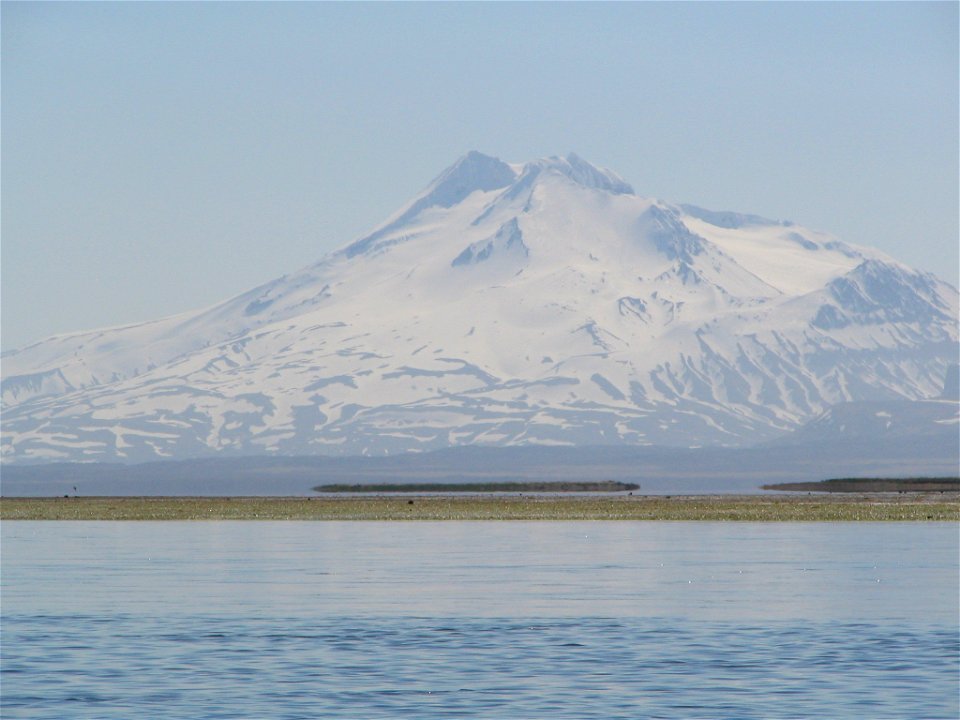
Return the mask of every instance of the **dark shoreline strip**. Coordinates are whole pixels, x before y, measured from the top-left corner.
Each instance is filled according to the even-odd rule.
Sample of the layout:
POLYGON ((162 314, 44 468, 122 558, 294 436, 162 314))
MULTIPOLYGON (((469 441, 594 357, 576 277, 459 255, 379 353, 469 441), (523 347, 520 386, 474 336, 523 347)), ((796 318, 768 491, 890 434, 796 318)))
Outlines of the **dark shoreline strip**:
POLYGON ((862 493, 867 492, 960 492, 960 478, 942 477, 922 477, 920 478, 840 478, 814 482, 783 483, 763 485, 761 489, 778 491, 797 492, 862 493))
POLYGON ((640 490, 640 484, 614 481, 551 481, 549 482, 493 482, 471 483, 398 483, 376 484, 332 484, 316 486, 313 490, 320 493, 489 493, 532 492, 542 493, 589 492, 622 492, 640 490))

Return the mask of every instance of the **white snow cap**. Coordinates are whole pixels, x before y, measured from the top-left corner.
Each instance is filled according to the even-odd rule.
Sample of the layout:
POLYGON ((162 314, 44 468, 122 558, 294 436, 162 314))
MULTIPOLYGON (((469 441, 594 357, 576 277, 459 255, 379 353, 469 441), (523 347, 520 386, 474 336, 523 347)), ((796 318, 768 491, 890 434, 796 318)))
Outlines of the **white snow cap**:
POLYGON ((634 194, 633 188, 615 173, 607 169, 598 168, 572 152, 564 158, 554 156, 534 161, 525 166, 529 170, 558 172, 578 184, 590 188, 605 190, 615 194, 634 194))

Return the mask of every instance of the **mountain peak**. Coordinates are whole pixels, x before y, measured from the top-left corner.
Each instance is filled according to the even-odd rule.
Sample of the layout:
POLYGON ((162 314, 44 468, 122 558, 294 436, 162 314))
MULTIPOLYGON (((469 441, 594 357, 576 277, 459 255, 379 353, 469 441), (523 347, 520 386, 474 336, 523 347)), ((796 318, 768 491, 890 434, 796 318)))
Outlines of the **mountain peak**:
POLYGON ((471 150, 446 169, 403 211, 371 234, 352 243, 344 251, 348 258, 369 251, 380 238, 415 218, 423 211, 434 207, 449 208, 455 206, 476 191, 491 191, 507 187, 516 180, 517 175, 512 167, 495 157, 471 150))
POLYGON ((613 171, 595 166, 572 152, 564 158, 556 156, 544 158, 528 163, 525 167, 524 174, 539 174, 543 172, 555 172, 563 175, 577 184, 589 188, 603 190, 616 194, 634 195, 634 189, 613 171))
POLYGON ((471 193, 478 190, 487 191, 503 188, 518 182, 525 176, 546 171, 559 173, 581 186, 603 190, 616 194, 634 194, 633 188, 614 172, 594 165, 572 152, 565 157, 552 156, 525 163, 519 176, 512 166, 495 157, 471 149, 436 178, 427 191, 426 196, 430 198, 430 205, 449 207, 460 202, 471 193))
POLYGON ((423 207, 436 206, 447 208, 460 202, 475 191, 489 191, 506 187, 516 179, 516 174, 512 168, 498 158, 471 150, 460 158, 433 181, 424 197, 416 204, 425 203, 423 207))

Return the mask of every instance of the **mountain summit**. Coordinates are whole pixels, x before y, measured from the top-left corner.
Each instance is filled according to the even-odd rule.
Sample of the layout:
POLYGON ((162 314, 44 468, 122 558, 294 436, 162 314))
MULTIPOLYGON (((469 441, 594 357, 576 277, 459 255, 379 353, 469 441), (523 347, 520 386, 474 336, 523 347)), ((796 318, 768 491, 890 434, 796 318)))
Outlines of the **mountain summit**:
POLYGON ((829 235, 790 223, 639 197, 623 179, 572 154, 515 164, 470 151, 379 227, 310 266, 207 309, 136 325, 58 336, 3 357, 3 455, 5 462, 183 458, 223 453, 378 454, 469 444, 575 444, 744 445, 781 436, 841 402, 924 399, 939 396, 946 370, 958 355, 958 290, 927 273, 916 272, 874 250, 848 245, 829 235))

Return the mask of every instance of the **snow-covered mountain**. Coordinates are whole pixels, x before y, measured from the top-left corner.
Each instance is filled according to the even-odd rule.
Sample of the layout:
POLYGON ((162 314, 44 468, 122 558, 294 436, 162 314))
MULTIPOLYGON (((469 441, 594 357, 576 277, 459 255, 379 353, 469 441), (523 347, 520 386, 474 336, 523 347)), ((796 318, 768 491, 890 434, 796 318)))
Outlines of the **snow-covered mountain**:
POLYGON ((839 403, 789 435, 772 442, 768 447, 780 447, 802 445, 823 447, 827 445, 848 445, 853 442, 868 441, 885 445, 900 442, 916 447, 922 444, 928 445, 927 455, 935 454, 960 459, 957 452, 960 444, 960 404, 956 400, 935 399, 915 401, 903 400, 863 401, 839 403))
POLYGON ((306 268, 209 308, 136 325, 57 336, 3 356, 3 461, 178 459, 218 453, 378 454, 468 444, 575 444, 746 445, 781 436, 843 401, 920 400, 940 395, 946 370, 958 355, 958 290, 930 274, 912 270, 874 250, 848 245, 824 233, 789 223, 642 198, 620 177, 572 155, 512 165, 473 151, 442 173, 426 190, 374 231, 306 268))

